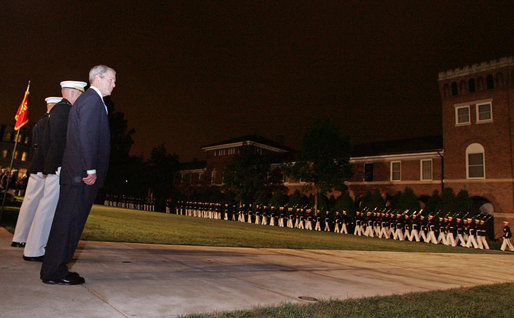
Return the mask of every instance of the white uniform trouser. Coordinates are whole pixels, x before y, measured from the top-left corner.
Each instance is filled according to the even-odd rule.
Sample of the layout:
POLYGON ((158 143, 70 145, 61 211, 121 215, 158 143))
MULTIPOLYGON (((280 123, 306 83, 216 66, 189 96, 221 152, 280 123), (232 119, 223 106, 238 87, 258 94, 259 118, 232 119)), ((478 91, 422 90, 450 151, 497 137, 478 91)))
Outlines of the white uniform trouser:
POLYGON ((339 233, 348 234, 348 231, 346 223, 342 223, 341 232, 339 233))
POLYGON ((44 192, 37 209, 35 215, 26 243, 24 251, 24 255, 30 257, 37 257, 45 254, 45 249, 48 239, 57 204, 59 197, 59 176, 55 174, 48 174, 45 180, 44 192))
POLYGON ((514 247, 510 241, 510 238, 507 238, 503 237, 503 241, 500 250, 505 251, 507 247, 508 247, 510 251, 514 251, 514 247))
POLYGON ((24 199, 21 205, 13 238, 13 242, 24 243, 26 242, 36 211, 43 194, 45 182, 45 177, 41 174, 30 174, 24 199))
POLYGON ((479 235, 477 238, 477 243, 481 249, 490 249, 490 248, 485 236, 479 235))

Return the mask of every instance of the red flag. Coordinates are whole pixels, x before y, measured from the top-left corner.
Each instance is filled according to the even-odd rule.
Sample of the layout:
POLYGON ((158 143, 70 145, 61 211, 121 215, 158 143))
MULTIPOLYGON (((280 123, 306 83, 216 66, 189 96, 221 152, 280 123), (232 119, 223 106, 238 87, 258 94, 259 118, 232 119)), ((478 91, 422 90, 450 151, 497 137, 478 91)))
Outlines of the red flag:
POLYGON ((27 99, 29 94, 30 82, 31 81, 29 81, 24 97, 16 113, 15 118, 16 121, 14 129, 18 130, 28 122, 28 104, 27 99))

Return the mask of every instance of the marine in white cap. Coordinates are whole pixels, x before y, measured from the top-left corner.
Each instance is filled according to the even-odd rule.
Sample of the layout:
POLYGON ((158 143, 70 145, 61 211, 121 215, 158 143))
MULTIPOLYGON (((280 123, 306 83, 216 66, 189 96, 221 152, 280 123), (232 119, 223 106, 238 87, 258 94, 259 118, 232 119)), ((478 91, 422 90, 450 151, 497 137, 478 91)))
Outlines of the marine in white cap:
POLYGON ((48 103, 54 103, 49 112, 43 147, 43 151, 45 158, 43 169, 43 173, 46 177, 44 183, 44 192, 37 208, 27 240, 24 252, 24 260, 29 261, 42 261, 45 253, 45 249, 59 196, 60 187, 59 184, 59 176, 66 139, 68 116, 72 105, 78 97, 82 94, 87 83, 80 81, 64 81, 60 83, 62 97, 50 97, 46 99, 48 103))
POLYGON ((514 251, 514 247, 510 240, 511 240, 512 236, 512 233, 509 226, 508 227, 509 223, 508 221, 504 221, 503 236, 503 241, 500 249, 504 252, 507 248, 508 246, 509 250, 510 251, 514 251))
POLYGON ((56 97, 49 97, 45 99, 46 105, 46 112, 33 128, 31 145, 32 155, 31 163, 27 171, 29 177, 24 199, 21 206, 11 246, 14 247, 25 247, 35 216, 40 201, 43 196, 45 181, 45 177, 43 173, 44 165, 44 153, 43 146, 45 143, 46 132, 49 113, 55 104, 59 102, 62 98, 56 97))

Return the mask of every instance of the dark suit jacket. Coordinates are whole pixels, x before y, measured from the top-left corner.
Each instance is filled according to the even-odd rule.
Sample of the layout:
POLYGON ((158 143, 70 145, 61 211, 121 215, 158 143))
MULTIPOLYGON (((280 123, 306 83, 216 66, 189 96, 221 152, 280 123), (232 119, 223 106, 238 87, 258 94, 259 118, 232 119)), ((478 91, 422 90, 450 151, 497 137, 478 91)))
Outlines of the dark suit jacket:
POLYGON ((32 142, 31 146, 32 154, 32 158, 31 163, 27 171, 27 174, 42 172, 44 167, 45 159, 45 154, 43 150, 45 143, 48 143, 46 132, 48 117, 48 113, 45 113, 42 117, 36 124, 33 129, 32 134, 32 142))
POLYGON ((62 99, 59 103, 55 104, 49 113, 46 131, 49 140, 43 149, 46 155, 45 158, 45 162, 43 172, 45 174, 55 174, 58 167, 62 165, 62 161, 66 140, 67 126, 70 109, 72 105, 68 100, 62 99))
POLYGON ((60 178, 60 184, 79 185, 83 183, 82 178, 88 175, 85 171, 96 169, 97 177, 95 186, 101 187, 104 183, 108 167, 110 151, 110 134, 107 114, 101 97, 90 87, 88 90, 79 97, 71 108, 69 113, 66 145, 64 153, 60 178))

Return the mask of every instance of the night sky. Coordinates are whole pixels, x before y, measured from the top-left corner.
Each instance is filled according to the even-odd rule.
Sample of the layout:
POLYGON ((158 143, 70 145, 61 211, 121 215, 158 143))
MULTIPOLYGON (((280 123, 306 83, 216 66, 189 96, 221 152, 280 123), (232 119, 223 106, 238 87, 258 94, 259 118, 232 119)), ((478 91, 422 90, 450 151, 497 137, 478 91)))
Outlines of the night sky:
POLYGON ((36 122, 45 110, 44 97, 60 95, 59 82, 63 80, 87 80, 89 69, 95 64, 106 64, 117 70, 117 85, 111 98, 117 110, 125 113, 129 127, 136 130, 131 154, 148 156, 153 147, 164 143, 169 152, 178 154, 181 162, 202 157, 200 146, 249 134, 259 134, 272 140, 282 135, 287 146, 298 149, 304 131, 316 117, 329 117, 355 143, 441 134, 441 103, 436 79, 440 71, 514 55, 514 6, 512 1, 186 1, 8 1, 0 1, 0 123, 15 123, 13 118, 28 83, 31 79, 31 93, 29 97, 29 118, 36 122))

